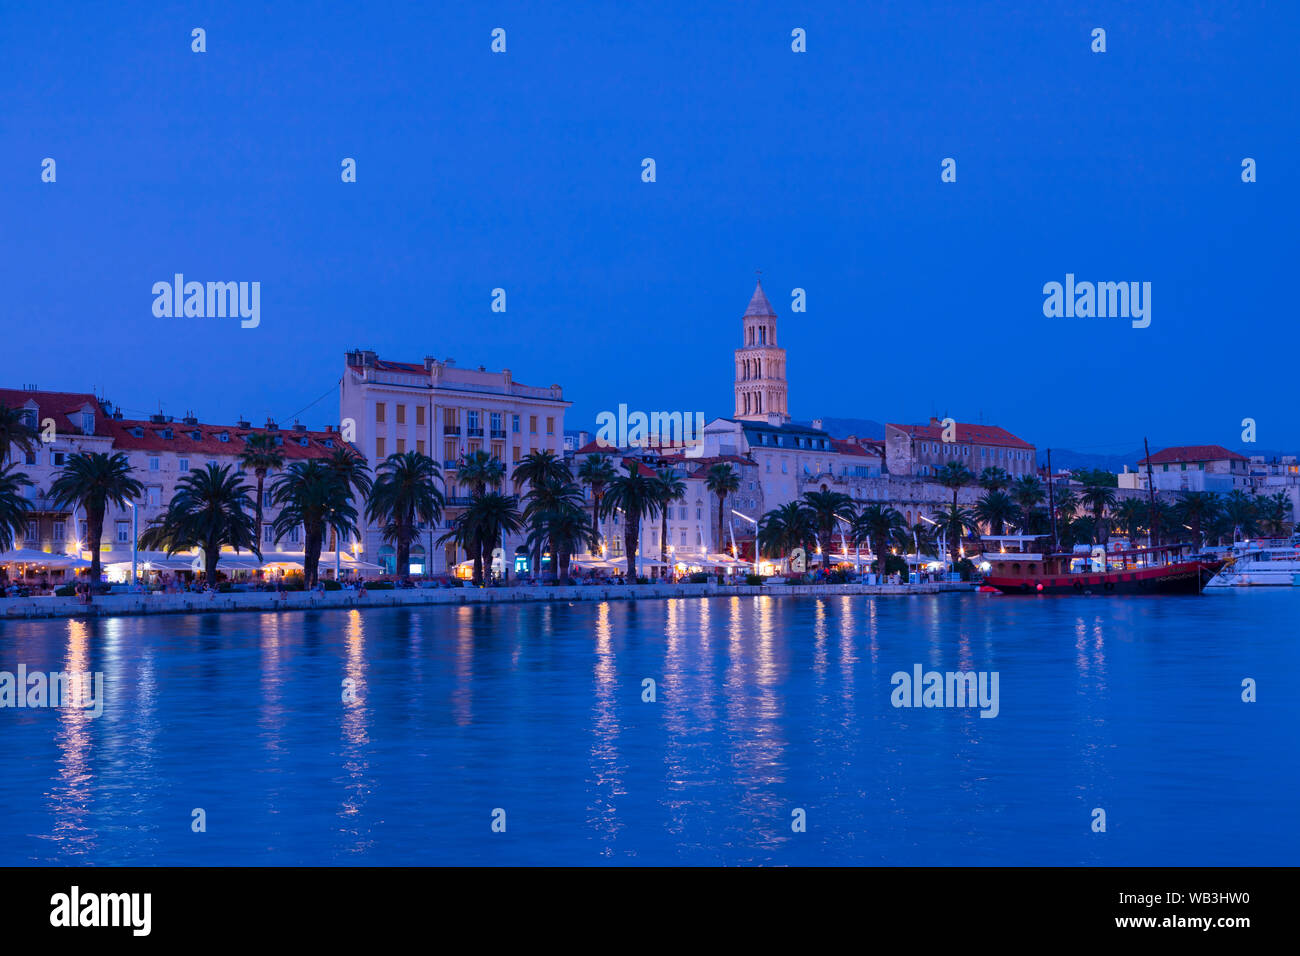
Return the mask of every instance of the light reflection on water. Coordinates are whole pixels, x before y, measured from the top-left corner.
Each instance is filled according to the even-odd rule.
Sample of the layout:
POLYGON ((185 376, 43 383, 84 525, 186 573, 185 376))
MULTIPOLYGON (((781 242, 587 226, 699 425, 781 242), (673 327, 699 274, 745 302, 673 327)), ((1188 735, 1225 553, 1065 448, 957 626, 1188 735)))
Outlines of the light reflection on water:
POLYGON ((1300 670, 1294 627, 1300 594, 1199 599, 765 597, 0 623, 0 670, 104 671, 104 716, 68 709, 1 709, 0 863, 780 863, 1241 864, 1294 862, 1298 842, 1290 802, 1298 774, 1295 687, 1300 670), (1001 714, 991 721, 970 710, 892 708, 890 675, 916 663, 930 670, 998 670, 1001 714), (1240 681, 1248 675, 1262 682, 1258 704, 1240 702, 1240 681), (493 835, 488 815, 497 806, 509 808, 509 831, 493 835), (1091 834, 1090 811, 1107 808, 1109 833, 1091 834), (190 832, 192 807, 207 809, 209 833, 190 832), (794 808, 808 811, 807 833, 790 830, 794 808), (641 700, 646 677, 656 681, 656 701, 641 700))

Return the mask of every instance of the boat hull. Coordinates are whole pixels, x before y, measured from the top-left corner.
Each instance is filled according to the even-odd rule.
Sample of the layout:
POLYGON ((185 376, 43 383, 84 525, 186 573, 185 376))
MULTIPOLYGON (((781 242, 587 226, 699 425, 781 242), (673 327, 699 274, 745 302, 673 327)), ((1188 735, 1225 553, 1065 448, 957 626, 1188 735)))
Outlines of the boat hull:
POLYGON ((1117 595, 1152 594, 1199 594, 1204 584, 1221 566, 1218 562, 1190 561, 1157 567, 1128 571, 1114 571, 1065 575, 1021 576, 989 576, 983 582, 1006 594, 1036 594, 1059 595, 1070 594, 1117 595))

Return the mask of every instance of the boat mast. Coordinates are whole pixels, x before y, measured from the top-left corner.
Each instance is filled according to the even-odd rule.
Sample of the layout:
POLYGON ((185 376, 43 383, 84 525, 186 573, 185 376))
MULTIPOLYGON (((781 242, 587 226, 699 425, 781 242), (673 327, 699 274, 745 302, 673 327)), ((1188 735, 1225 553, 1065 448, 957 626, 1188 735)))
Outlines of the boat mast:
POLYGON ((1146 460, 1148 475, 1149 507, 1149 546, 1153 547, 1158 543, 1159 535, 1159 520, 1155 505, 1153 472, 1148 440, 1144 437, 1144 449, 1146 453, 1146 460))
POLYGON ((1049 497, 1049 509, 1052 549, 1053 554, 1059 550, 1057 531, 1057 524, 1054 501, 1054 485, 1051 464, 1051 449, 1047 448, 1047 478, 1049 497))

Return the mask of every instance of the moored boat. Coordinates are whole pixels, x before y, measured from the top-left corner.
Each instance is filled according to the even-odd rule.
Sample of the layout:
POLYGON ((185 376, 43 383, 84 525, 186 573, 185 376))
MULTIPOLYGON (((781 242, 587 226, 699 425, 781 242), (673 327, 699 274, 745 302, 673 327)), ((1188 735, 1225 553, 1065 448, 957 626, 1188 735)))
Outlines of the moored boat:
MULTIPOLYGON (((1100 546, 1060 553, 1030 550, 1035 545, 1025 536, 1015 536, 1022 548, 984 554, 983 559, 989 565, 983 583, 1007 594, 1198 594, 1222 564, 1220 560, 1197 553, 1191 544, 1177 544, 1109 551, 1100 546)), ((1043 537, 1032 539, 1047 547, 1049 541, 1043 537)))
POLYGON ((1216 589, 1238 587, 1273 586, 1293 587, 1300 586, 1300 532, 1296 532, 1288 543, 1260 542, 1236 546, 1227 559, 1223 567, 1206 585, 1206 589, 1216 589))

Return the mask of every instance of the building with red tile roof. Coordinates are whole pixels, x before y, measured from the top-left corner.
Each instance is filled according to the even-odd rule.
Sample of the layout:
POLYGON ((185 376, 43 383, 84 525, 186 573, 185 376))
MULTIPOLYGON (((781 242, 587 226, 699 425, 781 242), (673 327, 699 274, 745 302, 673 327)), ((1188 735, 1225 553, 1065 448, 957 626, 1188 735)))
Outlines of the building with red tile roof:
POLYGON ((997 426, 966 423, 932 417, 928 423, 921 425, 887 424, 885 440, 886 464, 890 474, 902 476, 932 476, 945 465, 956 461, 977 475, 987 468, 1000 468, 1015 477, 1036 472, 1036 450, 1034 445, 997 426))

